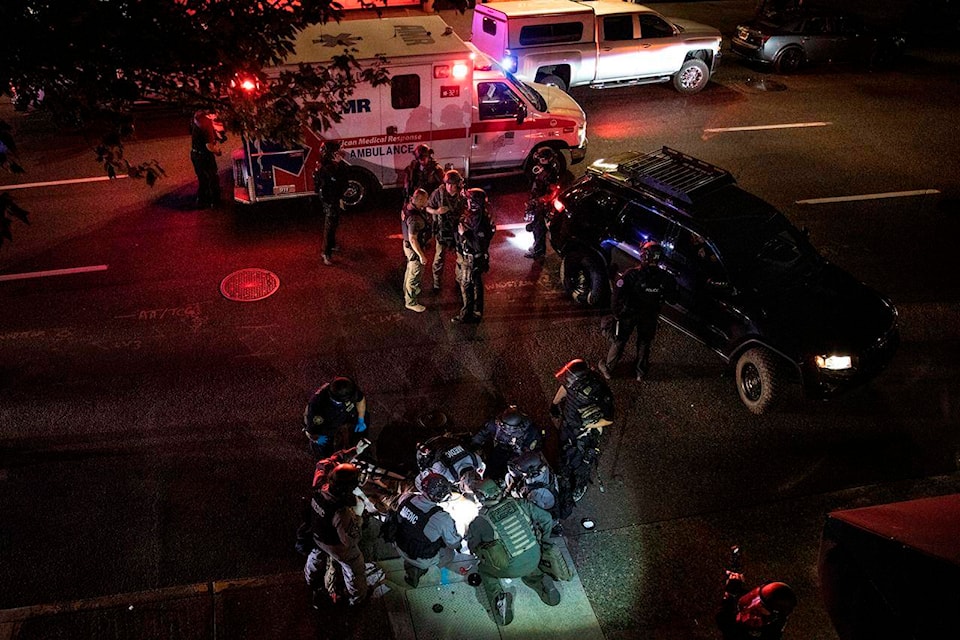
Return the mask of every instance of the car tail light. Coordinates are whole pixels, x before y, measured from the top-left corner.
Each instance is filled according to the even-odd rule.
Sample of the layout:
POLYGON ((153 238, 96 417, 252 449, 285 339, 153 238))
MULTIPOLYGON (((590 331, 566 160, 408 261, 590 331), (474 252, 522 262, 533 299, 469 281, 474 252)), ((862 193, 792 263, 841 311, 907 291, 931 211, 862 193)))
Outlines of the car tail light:
POLYGON ((554 199, 553 202, 553 207, 556 211, 558 213, 563 213, 565 209, 565 208, 562 202, 558 199, 554 199))

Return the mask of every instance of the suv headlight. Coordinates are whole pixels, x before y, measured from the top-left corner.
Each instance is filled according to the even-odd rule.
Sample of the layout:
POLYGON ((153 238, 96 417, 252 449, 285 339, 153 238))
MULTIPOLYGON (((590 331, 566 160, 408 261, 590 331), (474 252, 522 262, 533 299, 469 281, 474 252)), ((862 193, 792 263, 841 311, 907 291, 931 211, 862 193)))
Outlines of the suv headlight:
POLYGON ((821 355, 815 356, 815 363, 818 368, 834 371, 850 370, 853 366, 853 358, 848 355, 839 355, 833 354, 831 355, 821 355))

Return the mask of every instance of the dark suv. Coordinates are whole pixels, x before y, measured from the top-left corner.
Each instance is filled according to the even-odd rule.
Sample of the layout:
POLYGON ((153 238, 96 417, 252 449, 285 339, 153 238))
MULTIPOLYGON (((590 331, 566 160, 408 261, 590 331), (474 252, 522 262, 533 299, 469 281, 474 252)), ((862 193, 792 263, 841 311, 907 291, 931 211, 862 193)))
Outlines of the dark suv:
POLYGON ((892 303, 819 255, 802 233, 771 205, 740 189, 729 172, 666 147, 649 155, 632 152, 595 162, 584 176, 559 195, 550 228, 551 243, 561 258, 561 279, 566 290, 581 304, 595 306, 608 302, 611 278, 638 262, 639 247, 648 240, 659 241, 665 251, 660 265, 677 281, 677 296, 662 307, 661 319, 711 348, 733 367, 740 399, 754 413, 762 413, 772 405, 785 379, 800 380, 809 396, 824 397, 867 381, 887 365, 899 343, 898 316, 892 303))

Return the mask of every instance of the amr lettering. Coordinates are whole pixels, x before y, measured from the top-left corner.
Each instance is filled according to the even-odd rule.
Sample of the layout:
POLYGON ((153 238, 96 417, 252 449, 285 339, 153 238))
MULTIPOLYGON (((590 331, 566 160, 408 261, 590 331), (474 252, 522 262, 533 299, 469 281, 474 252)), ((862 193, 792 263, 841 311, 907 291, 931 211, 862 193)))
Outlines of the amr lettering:
POLYGON ((371 103, 370 99, 362 98, 360 99, 351 99, 347 100, 342 111, 344 114, 357 113, 371 113, 371 103))

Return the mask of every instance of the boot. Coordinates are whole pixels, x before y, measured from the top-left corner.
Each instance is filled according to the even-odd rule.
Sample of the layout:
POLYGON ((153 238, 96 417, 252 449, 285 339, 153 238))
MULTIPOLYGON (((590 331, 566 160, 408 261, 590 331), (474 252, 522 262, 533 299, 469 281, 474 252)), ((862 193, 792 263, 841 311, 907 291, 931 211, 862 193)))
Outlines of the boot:
POLYGON ((539 579, 529 579, 526 577, 523 578, 524 583, 537 592, 541 600, 549 606, 555 606, 559 604, 560 600, 560 594, 552 578, 545 574, 539 579))
POLYGON ((513 609, 512 605, 513 599, 513 594, 506 592, 501 592, 495 597, 493 614, 496 622, 499 626, 507 626, 513 621, 513 609))
POLYGON ((412 565, 406 566, 404 580, 411 588, 417 588, 421 577, 427 573, 427 570, 418 568, 418 567, 412 565))

